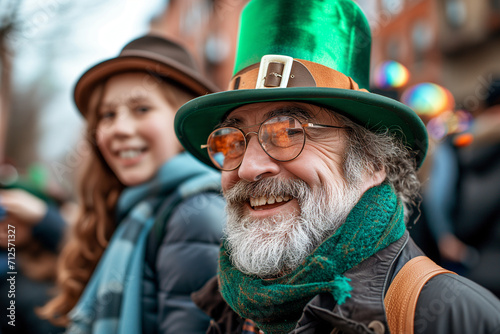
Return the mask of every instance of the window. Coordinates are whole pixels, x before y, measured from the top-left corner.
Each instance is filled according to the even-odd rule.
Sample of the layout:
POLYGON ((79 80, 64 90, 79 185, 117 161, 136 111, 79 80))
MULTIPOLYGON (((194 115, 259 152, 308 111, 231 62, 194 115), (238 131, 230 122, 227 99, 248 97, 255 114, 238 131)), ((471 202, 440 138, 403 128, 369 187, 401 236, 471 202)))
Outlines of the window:
POLYGON ((415 52, 415 56, 416 60, 421 60, 423 55, 430 49, 433 43, 434 39, 434 32, 433 32, 430 24, 424 19, 418 19, 414 24, 412 28, 411 35, 413 47, 415 52))
MULTIPOLYGON (((466 6, 463 0, 446 0, 445 7, 445 11, 446 19, 449 25, 454 28, 458 28, 463 26, 465 24, 467 16, 467 11, 466 6)), ((498 0, 494 0, 498 2, 498 0)))
POLYGON ((491 7, 496 11, 500 11, 500 0, 490 0, 491 4, 491 7))
POLYGON ((401 44, 397 38, 395 37, 391 37, 388 42, 386 46, 386 50, 387 58, 393 60, 401 60, 401 44))
POLYGON ((401 13, 403 9, 404 5, 404 0, 382 0, 382 8, 390 14, 393 15, 397 15, 401 13))

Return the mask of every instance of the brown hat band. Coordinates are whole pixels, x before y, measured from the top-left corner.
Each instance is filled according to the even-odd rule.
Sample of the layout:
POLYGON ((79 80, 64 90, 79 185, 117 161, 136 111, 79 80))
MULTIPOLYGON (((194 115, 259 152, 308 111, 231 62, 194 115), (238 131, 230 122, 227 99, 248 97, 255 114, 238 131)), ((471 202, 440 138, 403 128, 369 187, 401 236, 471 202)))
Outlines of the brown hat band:
POLYGON ((347 76, 340 72, 320 64, 305 60, 297 59, 293 59, 293 63, 291 63, 291 69, 287 71, 285 63, 277 61, 263 62, 251 65, 238 72, 231 80, 229 84, 228 90, 250 89, 263 88, 292 87, 324 87, 345 89, 363 91, 367 92, 367 89, 360 89, 358 85, 352 78, 347 76), (266 68, 262 69, 263 65, 266 68))

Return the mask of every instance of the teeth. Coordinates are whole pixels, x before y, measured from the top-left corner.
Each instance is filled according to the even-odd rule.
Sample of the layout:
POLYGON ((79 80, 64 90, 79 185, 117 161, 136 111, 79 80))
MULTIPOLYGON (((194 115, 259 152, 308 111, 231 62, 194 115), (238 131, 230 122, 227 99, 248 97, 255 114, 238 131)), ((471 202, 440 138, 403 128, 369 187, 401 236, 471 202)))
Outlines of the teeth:
POLYGON ((287 195, 283 196, 279 196, 275 197, 272 196, 268 198, 266 197, 250 198, 250 205, 253 207, 262 206, 262 205, 278 203, 290 201, 291 197, 287 195))
POLYGON ((124 150, 119 152, 119 154, 120 158, 129 159, 134 158, 141 154, 141 150, 137 149, 132 149, 128 150, 124 150))

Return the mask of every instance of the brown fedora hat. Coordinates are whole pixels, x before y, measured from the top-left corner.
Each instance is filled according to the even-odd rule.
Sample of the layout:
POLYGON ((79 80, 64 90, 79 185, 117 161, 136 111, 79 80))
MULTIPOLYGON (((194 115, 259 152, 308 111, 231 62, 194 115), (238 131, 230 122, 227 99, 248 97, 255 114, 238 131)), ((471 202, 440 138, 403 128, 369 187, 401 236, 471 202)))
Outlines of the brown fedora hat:
POLYGON ((162 37, 151 35, 146 35, 130 42, 125 46, 117 57, 106 60, 97 64, 86 71, 80 78, 76 84, 74 91, 74 95, 75 103, 80 112, 85 116, 88 102, 95 87, 98 83, 116 74, 137 70, 160 76, 199 96, 215 92, 219 90, 216 86, 201 74, 193 58, 185 48, 178 44, 162 37))

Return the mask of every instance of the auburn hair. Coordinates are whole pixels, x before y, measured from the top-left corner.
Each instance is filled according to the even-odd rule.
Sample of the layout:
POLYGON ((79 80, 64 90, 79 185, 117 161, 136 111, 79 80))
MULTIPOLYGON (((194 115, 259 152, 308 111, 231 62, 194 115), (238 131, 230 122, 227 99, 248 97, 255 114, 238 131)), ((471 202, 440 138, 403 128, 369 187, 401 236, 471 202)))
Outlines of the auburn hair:
MULTIPOLYGON (((45 305, 36 311, 39 316, 58 326, 67 326, 69 322, 68 314, 76 304, 96 267, 116 227, 115 214, 116 204, 124 186, 106 163, 98 148, 96 140, 96 131, 99 120, 98 111, 104 95, 106 80, 95 86, 86 111, 87 126, 85 139, 90 148, 88 158, 85 162, 78 182, 79 210, 78 219, 72 227, 68 238, 59 257, 57 279, 58 294, 45 305)), ((177 110, 181 105, 195 97, 192 93, 178 87, 172 82, 144 71, 144 75, 149 75, 156 79, 167 101, 177 110)))

